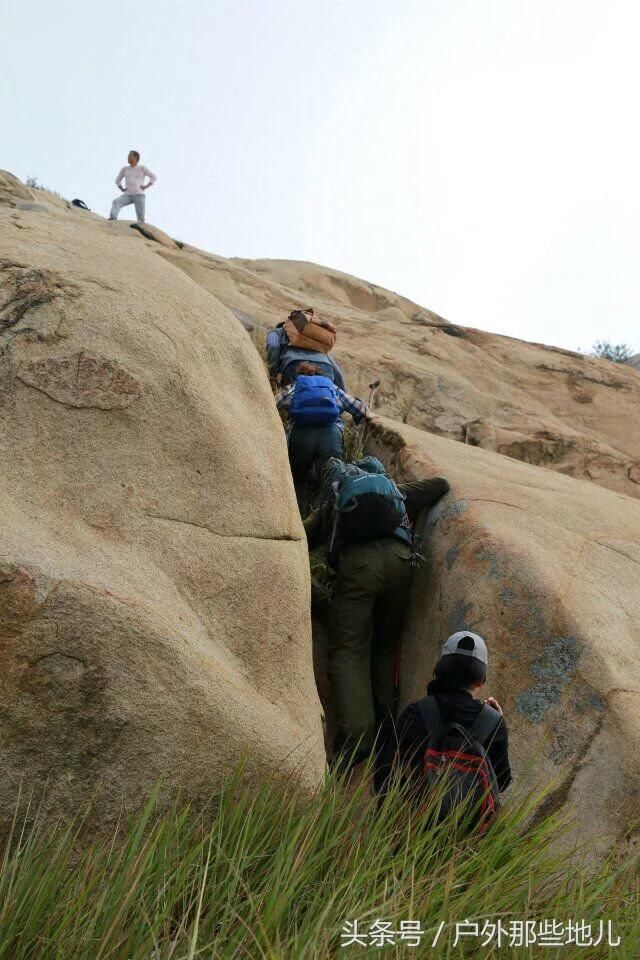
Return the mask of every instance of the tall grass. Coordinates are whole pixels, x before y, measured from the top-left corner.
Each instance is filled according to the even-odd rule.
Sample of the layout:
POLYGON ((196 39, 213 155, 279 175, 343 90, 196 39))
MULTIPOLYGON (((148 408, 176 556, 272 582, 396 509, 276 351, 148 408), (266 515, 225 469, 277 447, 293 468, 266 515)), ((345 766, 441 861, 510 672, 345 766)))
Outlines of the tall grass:
POLYGON ((350 420, 345 422, 344 435, 344 458, 345 462, 353 462, 361 458, 365 455, 366 429, 365 424, 356 424, 350 420))
POLYGON ((203 813, 176 802, 170 812, 156 815, 153 800, 143 814, 113 836, 82 845, 79 826, 54 828, 38 821, 23 832, 16 826, 0 865, 0 960, 225 960, 323 960, 336 957, 437 957, 541 956, 539 948, 500 952, 467 939, 463 951, 453 947, 453 925, 456 921, 573 919, 610 920, 623 940, 621 947, 563 948, 563 956, 637 958, 640 952, 640 905, 637 859, 616 866, 611 858, 589 873, 575 856, 561 851, 557 842, 562 828, 554 816, 527 830, 535 800, 521 801, 504 814, 483 838, 456 839, 452 824, 429 828, 422 812, 415 815, 398 785, 394 785, 379 813, 363 782, 357 789, 328 777, 313 799, 302 803, 296 793, 266 788, 254 794, 240 787, 241 773, 203 813), (357 919, 364 929, 376 920, 390 921, 393 930, 406 920, 419 921, 425 936, 421 949, 402 942, 381 949, 373 945, 342 947, 342 926, 357 919), (442 921, 446 924, 435 950, 430 945, 442 921))

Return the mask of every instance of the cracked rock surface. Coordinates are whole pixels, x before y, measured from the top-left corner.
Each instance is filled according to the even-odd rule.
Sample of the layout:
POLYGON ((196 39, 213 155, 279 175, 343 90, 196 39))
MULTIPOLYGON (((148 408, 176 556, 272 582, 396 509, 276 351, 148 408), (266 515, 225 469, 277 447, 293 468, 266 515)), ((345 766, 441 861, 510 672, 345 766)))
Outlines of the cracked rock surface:
POLYGON ((144 801, 156 780, 197 798, 210 797, 246 754, 246 778, 255 783, 298 776, 303 790, 313 790, 325 769, 322 728, 312 669, 307 552, 288 467, 285 441, 264 369, 246 332, 220 301, 156 255, 159 244, 126 227, 60 205, 20 210, 23 193, 16 186, 13 205, 2 201, 13 181, 0 178, 0 605, 0 767, 3 771, 0 829, 10 820, 19 789, 45 794, 45 808, 52 817, 78 810, 96 793, 95 821, 103 825, 144 801))
POLYGON ((578 481, 385 420, 372 437, 372 452, 379 454, 404 481, 437 474, 448 477, 452 490, 421 522, 422 549, 429 561, 415 576, 409 618, 403 643, 401 703, 423 696, 443 639, 455 630, 474 629, 487 639, 490 656, 487 694, 497 697, 508 719, 516 790, 552 785, 547 805, 560 809, 573 819, 574 833, 595 851, 612 846, 640 816, 640 502, 583 481, 578 481))
POLYGON ((381 380, 375 402, 380 413, 394 420, 514 459, 595 483, 640 499, 640 373, 633 367, 453 324, 397 294, 325 266, 296 261, 223 259, 190 247, 172 250, 156 246, 160 255, 227 304, 248 324, 269 327, 280 321, 294 303, 313 306, 318 314, 334 323, 338 331, 335 355, 344 368, 352 391, 366 399, 370 382, 381 380))
POLYGON ((155 228, 131 229, 127 221, 109 223, 0 172, 0 767, 4 773, 0 825, 11 817, 20 783, 45 789, 52 817, 74 810, 98 790, 97 821, 103 823, 140 803, 158 779, 198 797, 209 796, 246 753, 249 782, 298 776, 303 789, 312 790, 324 770, 321 713, 313 678, 307 554, 288 469, 283 433, 264 371, 246 331, 272 326, 295 305, 310 305, 339 328, 337 351, 353 391, 367 397, 367 384, 379 377, 378 402, 388 427, 370 434, 371 445, 402 480, 444 474, 453 488, 423 522, 427 566, 417 573, 403 651, 402 701, 422 695, 444 636, 456 629, 474 628, 486 635, 492 657, 488 691, 502 701, 509 718, 517 789, 553 783, 549 805, 565 808, 594 849, 612 844, 640 814, 640 417, 640 376, 635 369, 453 325, 395 293, 308 262, 228 260, 173 241, 155 228))

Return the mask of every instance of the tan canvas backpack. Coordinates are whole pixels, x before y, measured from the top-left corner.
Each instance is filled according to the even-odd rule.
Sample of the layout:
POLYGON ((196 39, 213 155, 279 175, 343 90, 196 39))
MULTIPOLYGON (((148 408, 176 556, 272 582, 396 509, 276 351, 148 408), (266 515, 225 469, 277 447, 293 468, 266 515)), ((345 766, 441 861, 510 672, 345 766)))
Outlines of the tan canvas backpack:
POLYGON ((335 326, 329 321, 316 319, 313 308, 293 310, 283 326, 292 347, 320 352, 327 354, 333 349, 336 339, 336 333, 335 326))

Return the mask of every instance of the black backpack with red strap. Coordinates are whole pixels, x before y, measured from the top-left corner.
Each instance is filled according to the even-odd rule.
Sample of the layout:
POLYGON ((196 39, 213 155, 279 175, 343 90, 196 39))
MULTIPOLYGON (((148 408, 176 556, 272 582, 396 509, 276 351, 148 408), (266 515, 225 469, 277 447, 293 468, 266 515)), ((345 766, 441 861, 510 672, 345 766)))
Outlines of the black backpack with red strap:
POLYGON ((485 703, 470 728, 458 723, 445 721, 441 713, 435 696, 427 696, 415 704, 428 735, 427 745, 422 760, 423 785, 426 793, 432 789, 442 790, 442 798, 437 815, 437 823, 441 821, 457 807, 465 806, 465 823, 470 831, 483 832, 500 809, 500 796, 494 770, 485 749, 495 734, 501 719, 501 713, 485 703))

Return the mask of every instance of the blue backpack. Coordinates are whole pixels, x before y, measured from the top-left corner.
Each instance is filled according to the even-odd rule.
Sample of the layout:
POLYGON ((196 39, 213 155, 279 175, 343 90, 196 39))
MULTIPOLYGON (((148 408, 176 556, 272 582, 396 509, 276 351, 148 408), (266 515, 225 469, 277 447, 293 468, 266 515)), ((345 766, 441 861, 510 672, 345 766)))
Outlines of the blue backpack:
POLYGON ((306 426, 326 426, 337 422, 341 414, 341 406, 339 405, 337 389, 330 378, 317 375, 311 376, 301 375, 296 378, 289 415, 295 425, 306 426))
POLYGON ((348 543, 366 542, 397 535, 400 528, 407 527, 407 541, 412 542, 404 502, 405 498, 395 483, 386 473, 382 464, 374 457, 368 456, 352 464, 343 465, 333 476, 335 497, 334 507, 335 515, 334 539, 336 535, 348 543))

